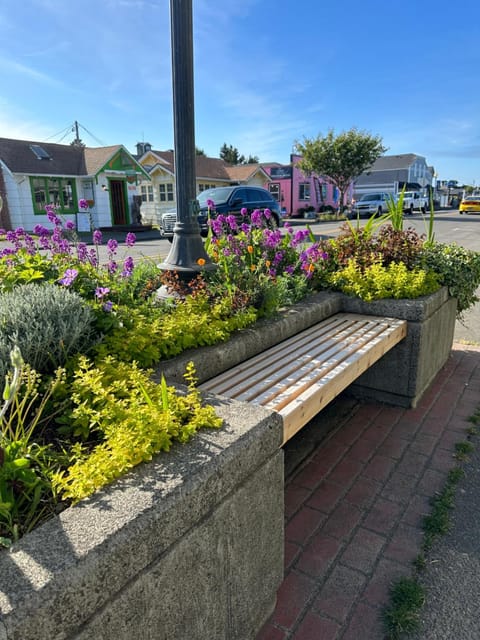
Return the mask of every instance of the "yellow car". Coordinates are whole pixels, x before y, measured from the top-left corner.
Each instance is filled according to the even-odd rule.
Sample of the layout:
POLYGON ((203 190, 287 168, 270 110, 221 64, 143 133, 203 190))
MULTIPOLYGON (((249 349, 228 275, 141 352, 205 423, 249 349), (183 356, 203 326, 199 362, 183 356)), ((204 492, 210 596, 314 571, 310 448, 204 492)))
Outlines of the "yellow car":
POLYGON ((480 213, 480 196, 467 196, 462 199, 459 208, 459 214, 467 213, 465 214, 474 213, 480 213))

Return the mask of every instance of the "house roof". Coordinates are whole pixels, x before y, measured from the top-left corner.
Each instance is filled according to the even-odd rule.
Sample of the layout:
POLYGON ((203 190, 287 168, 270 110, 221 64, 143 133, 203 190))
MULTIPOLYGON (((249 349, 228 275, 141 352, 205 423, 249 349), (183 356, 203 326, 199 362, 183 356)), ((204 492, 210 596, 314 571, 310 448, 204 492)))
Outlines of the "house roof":
POLYGON ((380 156, 368 170, 369 172, 376 171, 387 171, 399 169, 407 169, 414 163, 416 159, 420 158, 424 159, 424 157, 411 153, 407 154, 391 155, 380 156))
POLYGON ((82 148, 69 145, 0 138, 0 159, 12 173, 39 175, 44 174, 70 176, 87 175, 85 156, 82 148), (40 159, 32 150, 32 146, 37 146, 44 150, 49 157, 48 159, 40 159))
MULTIPOLYGON (((270 177, 261 164, 231 165, 227 164, 224 160, 201 155, 195 156, 195 170, 197 179, 212 180, 222 180, 228 182, 245 182, 259 171, 264 174, 267 181, 270 177)), ((159 168, 164 169, 173 174, 175 170, 174 151, 170 150, 166 151, 150 150, 141 156, 135 156, 139 161, 149 154, 154 154, 162 162, 151 167, 150 170, 152 172, 159 168)))
MULTIPOLYGON (((31 175, 68 176, 93 176, 100 172, 119 151, 128 155, 133 163, 138 164, 134 157, 121 145, 94 148, 86 147, 76 147, 71 145, 0 138, 0 159, 12 173, 31 175)), ((138 169, 148 175, 140 165, 138 169)))
POLYGON ((87 171, 89 175, 93 175, 97 174, 118 151, 123 148, 122 145, 113 145, 115 146, 92 148, 84 148, 87 171))
POLYGON ((226 165, 225 169, 230 179, 240 182, 245 182, 252 178, 255 174, 259 172, 263 174, 266 180, 270 180, 270 176, 260 164, 247 164, 243 165, 226 165))

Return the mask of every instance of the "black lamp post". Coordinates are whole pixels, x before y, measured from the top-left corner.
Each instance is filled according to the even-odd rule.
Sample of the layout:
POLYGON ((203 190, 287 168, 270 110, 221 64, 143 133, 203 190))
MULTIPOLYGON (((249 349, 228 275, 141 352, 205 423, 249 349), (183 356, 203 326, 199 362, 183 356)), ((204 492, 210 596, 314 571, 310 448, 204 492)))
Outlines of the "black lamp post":
MULTIPOLYGON (((170 0, 172 61, 173 106, 174 124, 174 151, 176 190, 177 216, 171 249, 167 257, 159 266, 161 270, 176 271, 183 282, 189 283, 199 271, 213 270, 217 267, 210 260, 204 247, 197 218, 199 209, 196 192, 194 112, 192 0, 170 0)), ((161 288, 159 295, 163 293, 161 288)))

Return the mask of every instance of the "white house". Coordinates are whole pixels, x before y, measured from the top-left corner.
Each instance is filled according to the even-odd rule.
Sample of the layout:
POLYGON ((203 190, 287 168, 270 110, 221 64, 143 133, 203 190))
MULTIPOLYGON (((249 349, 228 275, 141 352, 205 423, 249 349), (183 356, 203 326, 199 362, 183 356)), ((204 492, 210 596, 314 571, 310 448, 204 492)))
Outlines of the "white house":
POLYGON ((140 197, 139 183, 150 182, 149 175, 123 145, 93 148, 0 138, 0 195, 4 203, 0 213, 0 227, 7 230, 22 227, 30 232, 38 223, 48 226, 45 205, 56 204, 58 214, 66 220, 73 220, 81 232, 96 228, 121 228, 138 222, 140 197), (78 199, 85 199, 89 204, 88 216, 78 209, 78 199))

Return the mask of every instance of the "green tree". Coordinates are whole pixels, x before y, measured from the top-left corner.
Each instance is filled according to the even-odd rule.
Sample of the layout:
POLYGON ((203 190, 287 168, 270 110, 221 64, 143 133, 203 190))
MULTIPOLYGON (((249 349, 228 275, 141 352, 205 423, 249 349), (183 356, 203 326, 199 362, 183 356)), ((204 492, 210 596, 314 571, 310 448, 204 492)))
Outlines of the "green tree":
POLYGON ((372 165, 378 157, 386 151, 379 136, 373 136, 367 132, 353 128, 336 136, 332 128, 325 137, 320 136, 310 139, 304 138, 303 142, 295 142, 296 152, 303 157, 296 165, 307 175, 314 173, 320 175, 339 190, 339 211, 341 211, 344 201, 344 196, 353 180, 372 165))
POLYGON ((255 164, 259 163, 259 159, 258 156, 255 156, 249 155, 248 159, 245 160, 244 164, 255 164))
POLYGON ((245 161, 245 157, 239 153, 238 149, 229 144, 228 146, 225 142, 220 149, 220 158, 226 162, 233 165, 243 164, 245 161))
POLYGON ((195 152, 196 156, 206 156, 206 154, 204 150, 198 147, 195 147, 195 152))

